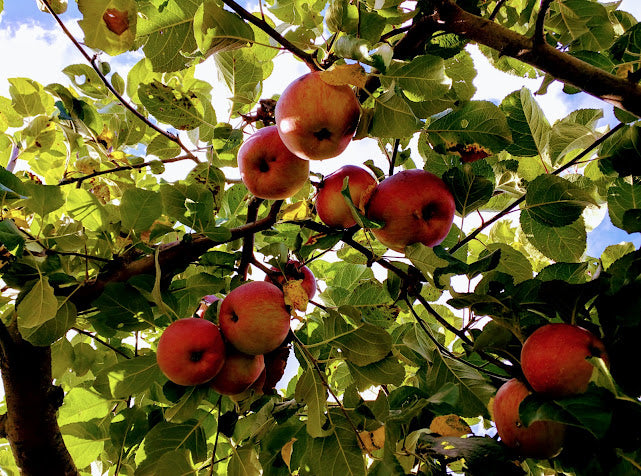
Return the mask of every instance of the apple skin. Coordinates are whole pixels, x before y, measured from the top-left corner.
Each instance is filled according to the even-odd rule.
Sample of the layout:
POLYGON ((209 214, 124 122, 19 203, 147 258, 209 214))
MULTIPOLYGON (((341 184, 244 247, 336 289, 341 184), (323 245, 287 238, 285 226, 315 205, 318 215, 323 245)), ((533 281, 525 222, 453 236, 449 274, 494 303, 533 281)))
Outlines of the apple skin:
POLYGON ((348 85, 334 86, 323 81, 319 72, 311 72, 300 77, 289 84, 278 100, 275 111, 275 118, 279 133, 287 148, 300 158, 311 160, 321 160, 337 156, 344 151, 351 140, 356 129, 360 114, 360 105, 352 89, 348 85))
POLYGON ((179 385, 187 386, 203 384, 215 377, 225 363, 225 344, 218 327, 212 322, 204 319, 192 317, 176 320, 164 330, 159 340, 156 355, 158 366, 168 379, 179 385))
POLYGON ((294 260, 289 260, 284 266, 283 270, 274 267, 270 268, 277 273, 265 276, 265 281, 271 282, 277 284, 283 285, 289 280, 302 280, 302 286, 307 294, 309 299, 312 299, 317 290, 316 280, 314 274, 309 268, 298 261, 294 260))
POLYGON ((262 281, 244 283, 230 292, 222 302, 219 312, 219 320, 221 331, 229 343, 238 350, 244 353, 252 355, 265 354, 277 348, 286 338, 290 329, 290 314, 285 305, 283 292, 274 284, 262 281))
POLYGON ((210 306, 216 302, 222 299, 215 295, 205 295, 201 300, 198 308, 195 313, 195 317, 204 318, 205 314, 210 306))
POLYGON ((264 359, 264 355, 250 355, 239 352, 232 348, 228 350, 225 362, 222 368, 216 376, 210 381, 209 386, 217 392, 224 395, 234 395, 242 393, 250 387, 259 377, 265 368, 264 359))
POLYGON ((349 177, 348 181, 351 199, 355 206, 363 210, 368 199, 378 183, 375 177, 365 169, 352 165, 346 165, 324 178, 319 187, 315 202, 316 209, 319 217, 327 226, 338 228, 347 228, 357 225, 341 191, 343 186, 344 177, 349 177))
POLYGON ((308 179, 309 175, 309 162, 298 157, 288 150, 279 135, 276 126, 269 126, 261 129, 251 135, 241 146, 238 152, 237 159, 242 181, 250 192, 258 198, 269 199, 285 199, 292 196, 301 189, 308 179))
POLYGON ((539 420, 526 427, 521 423, 519 416, 519 404, 531 393, 525 384, 517 379, 511 379, 500 387, 494 399, 493 408, 493 415, 498 434, 505 445, 513 449, 519 454, 523 456, 542 459, 550 458, 558 454, 562 448, 565 435, 565 425, 559 422, 539 420))
POLYGON ((401 171, 387 178, 377 185, 367 205, 366 216, 371 219, 384 222, 383 228, 371 230, 377 239, 386 246, 398 252, 402 252, 407 244, 422 243, 431 248, 441 243, 448 234, 452 224, 456 208, 453 196, 447 185, 438 176, 423 170, 415 169, 401 171))
POLYGON ((584 328, 574 325, 562 323, 552 323, 540 327, 527 338, 522 348, 521 355, 521 364, 523 372, 532 389, 539 393, 555 398, 579 394, 586 391, 594 368, 585 358, 592 356, 601 357, 608 366, 608 357, 603 342, 596 336, 584 328))

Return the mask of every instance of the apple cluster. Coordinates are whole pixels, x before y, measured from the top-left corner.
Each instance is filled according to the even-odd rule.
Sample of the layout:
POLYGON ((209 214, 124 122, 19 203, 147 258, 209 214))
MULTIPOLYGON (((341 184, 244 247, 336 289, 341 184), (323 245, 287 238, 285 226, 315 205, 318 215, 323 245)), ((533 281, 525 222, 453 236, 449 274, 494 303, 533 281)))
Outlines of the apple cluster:
MULTIPOLYGON (((309 161, 331 158, 343 152, 352 139, 360 117, 360 105, 352 89, 346 85, 332 85, 325 81, 320 72, 311 72, 295 80, 286 88, 276 104, 275 113, 275 125, 260 129, 241 145, 237 156, 241 178, 248 190, 258 198, 269 199, 283 199, 291 197, 303 187, 309 175, 309 161)), ((455 201, 449 188, 438 176, 423 170, 407 170, 396 173, 379 183, 368 170, 348 164, 327 176, 320 184, 315 203, 319 218, 329 227, 346 228, 357 225, 352 210, 341 193, 347 178, 351 201, 359 212, 383 226, 371 230, 379 241, 395 251, 403 252, 406 245, 419 242, 431 247, 441 244, 449 232, 455 214, 455 201)))
POLYGON ((515 378, 508 381, 499 388, 493 403, 493 414, 498 434, 503 442, 523 456, 545 459, 557 455, 563 447, 565 434, 565 425, 559 422, 542 420, 536 421, 527 427, 522 424, 519 415, 519 405, 532 391, 553 399, 567 397, 584 393, 587 389, 594 367, 587 359, 591 357, 600 357, 608 366, 609 362, 603 342, 596 336, 582 327, 563 323, 554 323, 542 326, 530 335, 523 345, 521 353, 521 367, 527 383, 515 378))
POLYGON ((169 380, 179 385, 188 386, 206 384, 220 394, 238 396, 251 389, 257 392, 274 385, 283 374, 287 357, 282 351, 282 346, 290 330, 290 311, 281 288, 287 280, 299 281, 310 299, 316 291, 316 280, 310 269, 297 261, 289 260, 281 273, 274 269, 273 277, 269 275, 265 281, 247 282, 232 290, 220 303, 218 325, 204 317, 208 306, 220 299, 212 294, 204 297, 195 317, 179 319, 168 326, 163 332, 158 343, 156 355, 159 368, 169 380))

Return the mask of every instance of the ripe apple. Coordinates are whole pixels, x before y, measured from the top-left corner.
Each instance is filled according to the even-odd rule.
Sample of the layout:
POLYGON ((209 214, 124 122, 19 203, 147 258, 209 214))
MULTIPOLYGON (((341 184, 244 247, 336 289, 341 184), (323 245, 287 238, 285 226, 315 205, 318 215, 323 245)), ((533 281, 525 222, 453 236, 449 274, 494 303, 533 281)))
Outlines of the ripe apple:
POLYGON ((196 317, 203 318, 210 306, 216 302, 222 300, 218 296, 214 295, 205 295, 201 300, 199 306, 196 311, 195 314, 196 317))
POLYGON ((530 386, 537 392, 553 397, 560 397, 579 394, 586 391, 593 371, 595 367, 585 358, 593 356, 602 358, 607 366, 608 358, 604 344, 599 338, 587 330, 579 326, 562 323, 552 323, 540 327, 527 338, 522 348, 521 355, 521 364, 523 372, 530 386))
POLYGON ((302 286, 307 294, 309 299, 312 299, 316 292, 317 288, 315 276, 309 268, 298 261, 294 260, 289 260, 284 266, 282 270, 274 267, 270 268, 276 273, 265 276, 265 281, 273 282, 282 285, 289 280, 302 280, 302 286))
POLYGON ((284 374, 290 353, 291 347, 288 345, 283 345, 264 356, 265 360, 265 372, 266 370, 265 380, 263 383, 262 389, 265 394, 276 394, 275 385, 280 381, 284 374))
POLYGON ((348 182, 351 199, 355 206, 363 212, 369 197, 377 185, 377 179, 365 169, 352 165, 346 165, 324 178, 319 187, 315 203, 316 209, 319 217, 327 226, 339 228, 347 228, 355 225, 356 223, 341 191, 345 177, 348 177, 348 182))
POLYGON ((360 114, 360 105, 352 89, 348 85, 334 86, 324 81, 319 72, 311 72, 298 78, 287 87, 278 100, 275 111, 275 118, 279 133, 287 148, 300 158, 311 160, 320 160, 338 156, 350 142, 357 126, 360 114))
POLYGON ((285 146, 278 133, 276 126, 271 126, 260 129, 251 135, 241 146, 237 154, 238 165, 242 180, 248 190, 258 198, 269 199, 283 199, 293 196, 307 181, 309 174, 309 162, 296 156, 285 146))
POLYGON ((415 169, 399 172, 387 178, 377 185, 367 205, 366 214, 368 218, 383 222, 384 226, 379 229, 372 229, 373 233, 381 243, 398 252, 402 252, 407 244, 422 243, 427 246, 434 247, 443 241, 451 228, 455 211, 455 204, 453 196, 447 185, 437 176, 427 171, 415 169))
POLYGON ((252 355, 265 354, 277 348, 286 338, 290 328, 290 314, 285 304, 283 292, 274 284, 267 282, 256 281, 244 283, 230 292, 222 302, 219 312, 219 319, 221 330, 228 342, 241 352, 252 355))
POLYGON ((505 445, 513 449, 518 453, 524 456, 542 459, 550 458, 558 454, 562 448, 565 434, 565 425, 559 422, 539 420, 532 423, 526 428, 522 423, 519 416, 519 404, 531 393, 525 384, 517 379, 511 379, 500 387, 494 399, 493 408, 493 416, 498 434, 505 445))
POLYGON ((225 363, 220 371, 209 384, 212 389, 221 394, 226 395, 235 395, 245 391, 257 380, 265 368, 264 357, 262 354, 256 355, 247 355, 232 348, 228 348, 225 363))
POLYGON ((177 384, 186 386, 202 384, 212 379, 223 367, 225 360, 225 345, 218 327, 213 322, 198 318, 184 318, 173 322, 163 332, 158 343, 156 355, 158 366, 168 379, 177 384))

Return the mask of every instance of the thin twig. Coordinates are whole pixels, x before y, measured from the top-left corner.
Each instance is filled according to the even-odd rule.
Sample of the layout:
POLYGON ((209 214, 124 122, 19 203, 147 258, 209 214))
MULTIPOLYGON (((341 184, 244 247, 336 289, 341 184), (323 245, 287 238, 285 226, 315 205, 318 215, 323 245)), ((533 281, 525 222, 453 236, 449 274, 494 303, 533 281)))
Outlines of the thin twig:
POLYGON ((476 365, 457 356, 438 341, 433 335, 421 317, 417 314, 408 298, 406 296, 405 300, 412 314, 430 340, 434 343, 439 351, 445 354, 449 357, 491 377, 506 381, 512 377, 498 374, 488 370, 480 366, 476 365))
POLYGON ((122 356, 128 359, 131 359, 131 357, 119 349, 118 349, 91 332, 84 330, 74 326, 70 329, 87 336, 91 338, 97 342, 110 349, 122 356))
POLYGON ((551 3, 554 0, 541 0, 540 9, 536 19, 535 28, 533 39, 535 45, 541 44, 545 42, 545 37, 544 24, 546 15, 551 3))
POLYGON ((251 23, 266 33, 272 38, 296 56, 306 63, 311 70, 316 71, 320 69, 316 62, 314 61, 313 56, 302 50, 285 38, 264 20, 253 15, 233 0, 223 0, 223 3, 229 7, 245 20, 251 23))
MULTIPOLYGON (((524 194, 491 218, 487 220, 480 226, 448 250, 450 254, 454 253, 468 242, 476 238, 481 231, 502 218, 509 213, 526 199, 526 195, 524 194)), ((594 142, 586 149, 569 162, 552 172, 553 175, 557 175, 576 164, 588 154, 621 129, 626 124, 620 123, 594 142)))
POLYGON ((488 18, 490 21, 494 21, 503 5, 506 3, 506 0, 499 0, 495 6, 495 7, 488 18))
POLYGON ((211 462, 209 472, 209 476, 213 476, 214 472, 214 468, 218 461, 215 460, 215 457, 217 449, 220 431, 219 425, 220 419, 221 403, 222 399, 222 395, 220 395, 217 402, 218 415, 218 419, 215 438, 214 445, 212 452, 211 462))
POLYGON ((64 179, 58 182, 58 185, 66 185, 76 183, 81 183, 86 180, 103 175, 123 171, 139 169, 152 166, 160 162, 164 164, 176 162, 184 160, 191 160, 200 163, 200 161, 191 153, 188 155, 183 155, 168 159, 144 162, 139 164, 134 164, 125 166, 121 166, 106 170, 98 171, 86 175, 81 177, 71 178, 64 179))
POLYGON ((345 417, 350 425, 358 440, 362 448, 367 452, 370 457, 372 456, 362 440, 359 432, 346 410, 338 398, 329 385, 322 370, 314 357, 296 335, 292 332, 290 332, 295 342, 310 361, 319 377, 323 385, 328 391, 336 402, 345 417))

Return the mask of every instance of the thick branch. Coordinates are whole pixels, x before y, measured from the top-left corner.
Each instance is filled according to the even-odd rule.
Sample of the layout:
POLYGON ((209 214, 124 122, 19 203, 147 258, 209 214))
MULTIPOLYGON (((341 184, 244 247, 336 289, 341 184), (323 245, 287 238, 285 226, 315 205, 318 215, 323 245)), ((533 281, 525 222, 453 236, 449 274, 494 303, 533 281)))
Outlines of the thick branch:
MULTIPOLYGON (((238 273, 244 281, 246 279, 250 264, 254 261, 254 234, 249 234, 243 238, 243 244, 240 263, 238 269, 238 273)), ((264 200, 256 197, 254 197, 250 202, 248 206, 247 217, 247 223, 251 223, 257 220, 258 213, 260 206, 264 200)))
POLYGON ((433 10, 416 20, 407 35, 427 39, 436 28, 450 33, 454 33, 498 51, 503 55, 512 57, 546 72, 556 79, 580 89, 589 94, 641 117, 641 85, 632 83, 626 79, 618 77, 556 49, 545 42, 535 42, 533 39, 517 33, 496 23, 469 13, 448 0, 432 0, 433 10))
MULTIPOLYGON (((231 237, 223 241, 217 241, 200 234, 188 235, 182 240, 162 245, 158 256, 158 260, 163 276, 167 276, 199 257, 212 247, 242 238, 270 228, 276 223, 278 213, 282 205, 283 201, 275 201, 272 206, 268 215, 262 219, 230 230, 231 237)), ((93 300, 101 294, 108 283, 124 282, 134 276, 155 273, 155 254, 150 254, 131 262, 113 263, 113 267, 100 275, 96 279, 85 284, 70 297, 79 310, 88 308, 93 300)))

